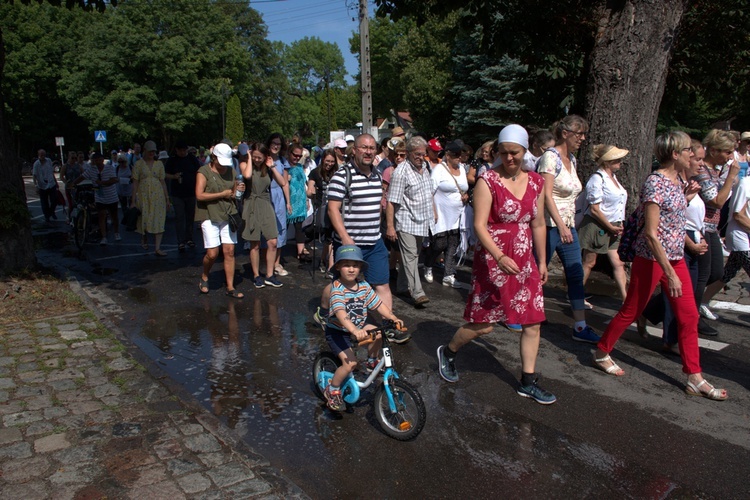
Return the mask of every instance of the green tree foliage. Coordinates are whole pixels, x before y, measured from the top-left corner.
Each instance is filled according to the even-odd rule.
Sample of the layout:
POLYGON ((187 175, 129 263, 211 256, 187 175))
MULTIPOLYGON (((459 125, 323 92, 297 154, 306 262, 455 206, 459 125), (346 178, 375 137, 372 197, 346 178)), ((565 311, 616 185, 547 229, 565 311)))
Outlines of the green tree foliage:
POLYGON ((226 136, 235 144, 239 142, 245 138, 245 134, 241 109, 241 105, 239 97, 235 93, 229 100, 227 104, 227 113, 226 117, 227 121, 226 128, 226 136))
POLYGON ((714 122, 733 120, 732 127, 741 130, 750 130, 750 103, 747 98, 750 87, 750 6, 746 0, 724 0, 720 2, 705 0, 693 0, 684 15, 674 51, 660 114, 662 128, 677 127, 685 129, 700 138, 714 122))
MULTIPOLYGON (((390 116, 390 111, 404 109, 405 105, 401 88, 400 75, 405 61, 393 50, 395 45, 411 30, 416 28, 416 24, 410 17, 394 21, 388 16, 376 16, 370 20, 369 28, 370 34, 371 72, 373 113, 378 117, 390 116)), ((360 48, 360 38, 358 32, 354 32, 350 40, 350 50, 359 60, 360 48)), ((360 81, 359 73, 355 80, 360 81)))
POLYGON ((80 31, 69 29, 76 16, 89 17, 87 13, 56 8, 47 4, 33 4, 26 6, 19 4, 0 4, 0 25, 4 26, 3 31, 6 56, 2 86, 6 113, 10 126, 10 131, 18 137, 19 153, 28 158, 40 147, 52 148, 54 136, 65 135, 68 146, 77 144, 80 148, 94 140, 85 128, 84 124, 57 95, 57 83, 61 76, 64 54, 74 50, 80 31))
POLYGON ((298 133, 305 141, 317 136, 327 136, 330 130, 352 127, 361 117, 358 103, 351 99, 354 90, 345 83, 346 73, 342 54, 336 44, 325 42, 316 37, 306 37, 287 46, 277 46, 283 72, 287 75, 286 94, 281 103, 284 110, 281 130, 288 135, 298 133))
POLYGON ((455 74, 451 94, 456 96, 452 122, 456 135, 479 142, 495 137, 499 128, 506 124, 520 121, 526 123, 530 118, 530 114, 521 100, 528 96, 533 97, 533 89, 524 84, 529 70, 517 60, 505 55, 498 59, 492 58, 481 52, 478 39, 482 34, 478 28, 469 36, 464 36, 457 40, 454 48, 455 74))
POLYGON ((83 36, 77 52, 67 54, 60 86, 61 92, 76 112, 96 128, 111 130, 125 139, 153 137, 169 144, 175 136, 199 129, 217 129, 220 113, 222 84, 240 81, 249 62, 249 54, 236 43, 233 21, 207 0, 198 0, 185 4, 132 0, 104 13, 100 22, 91 22, 83 29, 83 36), (212 19, 210 30, 200 28, 208 17, 212 19))

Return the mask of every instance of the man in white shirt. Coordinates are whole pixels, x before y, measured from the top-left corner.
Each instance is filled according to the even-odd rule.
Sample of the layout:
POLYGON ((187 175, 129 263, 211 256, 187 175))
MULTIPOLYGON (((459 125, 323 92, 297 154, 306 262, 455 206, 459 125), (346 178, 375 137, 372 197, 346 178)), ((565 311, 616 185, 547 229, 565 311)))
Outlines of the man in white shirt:
POLYGON ((55 213, 57 204, 56 199, 58 186, 54 173, 54 168, 50 159, 46 157, 46 151, 43 149, 38 149, 38 159, 34 162, 32 170, 33 181, 38 191, 41 206, 46 222, 50 222, 50 218, 57 220, 55 213))

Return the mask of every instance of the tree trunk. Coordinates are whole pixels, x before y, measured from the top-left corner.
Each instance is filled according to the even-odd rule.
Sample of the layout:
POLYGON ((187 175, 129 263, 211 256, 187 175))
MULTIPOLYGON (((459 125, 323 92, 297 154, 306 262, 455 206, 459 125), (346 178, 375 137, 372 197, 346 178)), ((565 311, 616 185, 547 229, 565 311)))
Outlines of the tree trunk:
POLYGON ((640 187, 647 174, 651 170, 653 149, 658 113, 664 90, 671 53, 686 4, 686 0, 608 0, 601 3, 596 17, 599 21, 587 85, 586 100, 586 115, 590 125, 590 132, 581 152, 582 165, 581 174, 584 183, 596 168, 590 156, 592 146, 601 143, 612 144, 631 151, 617 176, 628 191, 628 213, 637 204, 640 187))
POLYGON ((0 26, 0 275, 11 273, 34 267, 36 263, 33 241, 29 217, 18 217, 19 212, 25 215, 26 205, 25 189, 19 161, 14 151, 13 145, 4 113, 4 99, 1 88, 5 57, 5 51, 2 28, 0 26))

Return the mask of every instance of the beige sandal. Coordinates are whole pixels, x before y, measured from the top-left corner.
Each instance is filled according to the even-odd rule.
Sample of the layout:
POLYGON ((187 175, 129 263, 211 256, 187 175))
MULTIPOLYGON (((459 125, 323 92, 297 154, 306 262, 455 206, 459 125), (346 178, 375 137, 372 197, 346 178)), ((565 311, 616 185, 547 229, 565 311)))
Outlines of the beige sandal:
POLYGON ((613 375, 619 377, 624 375, 625 373, 611 358, 608 354, 602 358, 596 358, 594 354, 594 366, 599 369, 610 375, 613 375), (611 362, 612 364, 606 368, 600 364, 606 362, 611 362))
POLYGON ((685 390, 686 394, 690 396, 698 396, 717 401, 725 401, 728 397, 726 390, 713 387, 706 379, 701 380, 698 384, 694 384, 688 380, 685 390), (706 384, 711 388, 708 392, 702 392, 699 388, 706 384))

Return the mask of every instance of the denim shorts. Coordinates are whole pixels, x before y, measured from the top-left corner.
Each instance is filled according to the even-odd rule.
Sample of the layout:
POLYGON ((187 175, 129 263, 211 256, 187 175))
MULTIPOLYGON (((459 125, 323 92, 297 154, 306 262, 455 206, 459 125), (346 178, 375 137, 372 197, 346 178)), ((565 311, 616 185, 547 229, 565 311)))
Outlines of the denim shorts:
POLYGON ((326 326, 325 333, 325 338, 334 354, 338 357, 338 354, 352 348, 352 342, 350 334, 339 329, 326 326))

